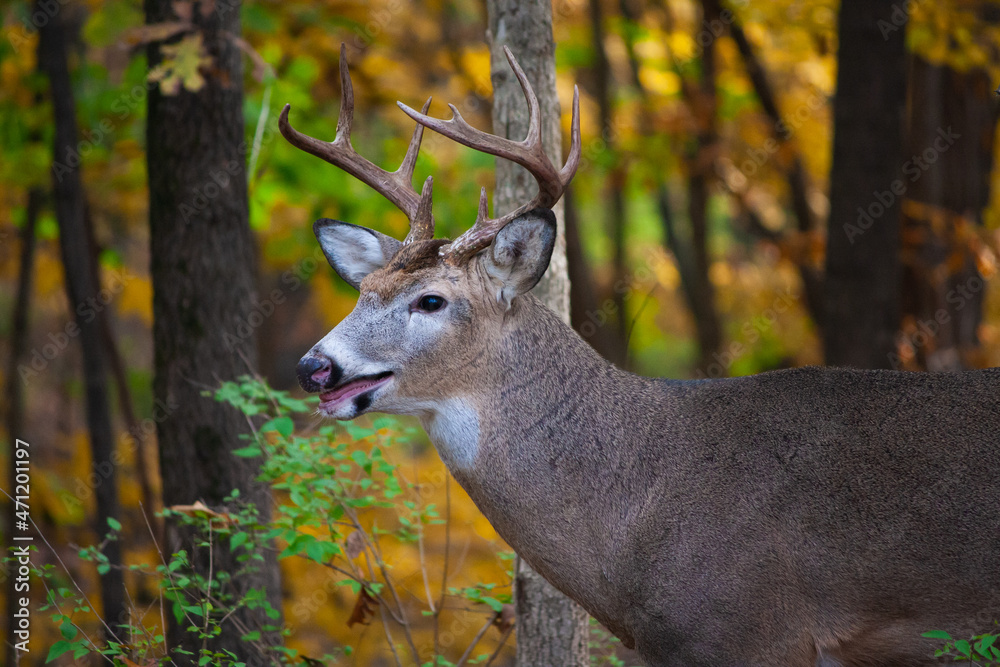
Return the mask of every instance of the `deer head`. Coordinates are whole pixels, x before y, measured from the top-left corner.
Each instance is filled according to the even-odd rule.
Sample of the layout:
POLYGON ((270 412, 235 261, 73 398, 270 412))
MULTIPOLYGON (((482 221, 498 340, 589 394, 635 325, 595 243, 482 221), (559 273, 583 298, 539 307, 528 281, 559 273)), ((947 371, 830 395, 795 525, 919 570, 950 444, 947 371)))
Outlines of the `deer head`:
POLYGON ((430 98, 420 113, 400 103, 400 108, 418 123, 403 162, 396 172, 386 172, 355 152, 350 141, 354 99, 343 45, 340 63, 343 96, 335 140, 328 143, 305 135, 290 127, 287 104, 279 117, 280 131, 291 144, 337 166, 382 194, 408 216, 411 230, 403 242, 371 229, 329 219, 318 220, 313 228, 326 257, 338 274, 361 293, 356 308, 300 360, 296 372, 304 390, 320 393, 320 413, 339 419, 350 419, 370 410, 390 413, 424 415, 449 399, 475 390, 466 370, 485 363, 491 340, 518 307, 519 298, 538 282, 548 265, 556 234, 556 220, 550 208, 558 201, 575 172, 581 157, 577 91, 574 95, 571 150, 565 165, 558 170, 547 157, 542 146, 539 103, 526 77, 509 50, 504 50, 529 104, 529 130, 524 141, 514 141, 473 129, 452 104, 453 118, 446 121, 426 116, 430 98), (539 191, 534 198, 506 215, 490 219, 484 187, 475 224, 455 241, 433 238, 432 179, 428 176, 419 195, 411 184, 424 126, 484 153, 508 159, 526 168, 536 179, 539 191))

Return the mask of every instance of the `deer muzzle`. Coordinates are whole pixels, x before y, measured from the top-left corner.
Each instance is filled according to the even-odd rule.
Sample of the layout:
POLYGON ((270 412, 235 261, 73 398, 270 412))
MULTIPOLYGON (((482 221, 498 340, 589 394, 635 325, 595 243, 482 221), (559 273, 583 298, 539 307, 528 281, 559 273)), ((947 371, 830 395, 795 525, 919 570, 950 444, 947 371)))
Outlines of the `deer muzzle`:
POLYGON ((324 356, 308 355, 300 360, 296 368, 297 378, 300 385, 306 392, 317 393, 335 387, 343 375, 343 369, 334 361, 324 356))

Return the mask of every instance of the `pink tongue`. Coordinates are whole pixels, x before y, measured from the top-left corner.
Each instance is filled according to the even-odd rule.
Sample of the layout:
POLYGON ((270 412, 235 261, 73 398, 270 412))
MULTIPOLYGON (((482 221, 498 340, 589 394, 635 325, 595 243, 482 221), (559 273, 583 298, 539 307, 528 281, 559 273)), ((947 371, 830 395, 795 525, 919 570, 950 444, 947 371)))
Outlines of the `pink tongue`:
POLYGON ((320 396, 321 401, 329 403, 332 402, 339 402, 345 399, 359 394, 387 379, 388 378, 380 378, 378 379, 365 379, 351 382, 336 389, 328 392, 322 393, 320 396))

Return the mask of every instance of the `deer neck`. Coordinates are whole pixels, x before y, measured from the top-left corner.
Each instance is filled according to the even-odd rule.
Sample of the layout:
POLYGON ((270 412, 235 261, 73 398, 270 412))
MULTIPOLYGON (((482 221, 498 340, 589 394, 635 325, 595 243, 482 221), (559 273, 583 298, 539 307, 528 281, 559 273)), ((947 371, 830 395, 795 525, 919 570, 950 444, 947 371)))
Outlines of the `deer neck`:
POLYGON ((468 388, 456 396, 436 399, 421 415, 423 424, 446 464, 459 481, 474 486, 496 473, 524 473, 534 459, 544 453, 557 453, 574 444, 576 434, 604 417, 601 394, 635 377, 620 371, 597 354, 550 310, 531 295, 519 297, 506 317, 501 331, 493 336, 477 367, 477 377, 461 384, 468 388), (531 444, 520 442, 526 437, 533 439, 531 444))
POLYGON ((482 368, 489 368, 488 378, 476 379, 477 393, 444 401, 422 421, 450 471, 505 540, 540 573, 564 590, 592 587, 573 597, 597 596, 608 582, 600 567, 607 558, 599 550, 614 547, 616 539, 606 531, 616 530, 633 494, 628 475, 649 433, 632 433, 631 424, 643 423, 639 415, 663 402, 668 384, 625 373, 603 359, 567 325, 530 295, 516 301, 482 368))

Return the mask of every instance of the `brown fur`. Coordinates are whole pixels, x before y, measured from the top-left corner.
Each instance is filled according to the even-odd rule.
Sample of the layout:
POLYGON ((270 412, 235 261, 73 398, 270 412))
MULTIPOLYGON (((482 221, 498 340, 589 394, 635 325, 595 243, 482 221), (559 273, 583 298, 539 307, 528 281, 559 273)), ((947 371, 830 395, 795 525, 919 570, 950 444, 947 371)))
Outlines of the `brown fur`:
POLYGON ((419 280, 419 274, 436 267, 442 263, 439 253, 440 248, 450 242, 448 239, 432 239, 434 240, 418 241, 402 246, 385 267, 366 276, 362 283, 362 292, 371 291, 378 295, 383 301, 387 302, 419 280))
POLYGON ((615 368, 529 293, 516 297, 507 309, 497 295, 497 275, 512 275, 485 269, 491 252, 458 267, 437 258, 441 242, 424 242, 399 250, 387 266, 364 277, 358 307, 334 330, 340 345, 395 372, 394 391, 372 409, 418 415, 430 433, 439 418, 458 424, 434 441, 450 471, 501 535, 532 567, 656 667, 913 667, 932 664, 937 641, 920 636, 930 629, 964 637, 986 630, 999 612, 1000 480, 992 465, 1000 448, 1000 369, 961 373, 914 373, 806 368, 729 379, 682 382, 645 378, 615 368), (406 294, 439 293, 449 304, 426 336, 411 326, 406 294))

